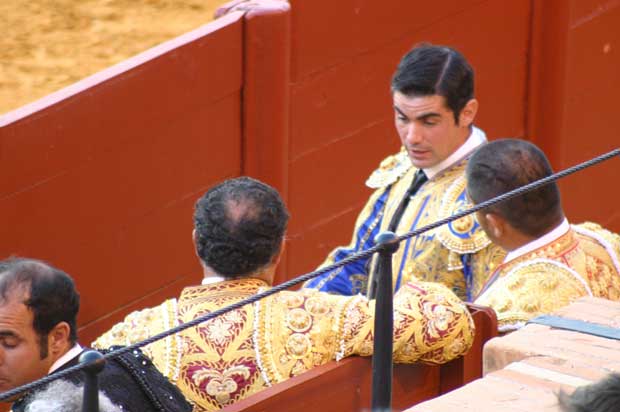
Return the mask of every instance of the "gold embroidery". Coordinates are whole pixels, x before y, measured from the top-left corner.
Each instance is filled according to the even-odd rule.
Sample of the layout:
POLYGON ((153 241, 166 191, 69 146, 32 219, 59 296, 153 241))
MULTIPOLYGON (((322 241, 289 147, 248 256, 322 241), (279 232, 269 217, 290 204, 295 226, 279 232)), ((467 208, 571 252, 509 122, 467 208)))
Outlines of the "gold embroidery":
POLYGON ((289 311, 286 317, 287 324, 293 331, 298 332, 305 332, 311 325, 311 315, 304 310, 299 308, 296 308, 290 311, 289 311))
POLYGON ((446 331, 454 319, 453 313, 450 312, 445 306, 432 303, 424 303, 423 310, 424 316, 427 317, 427 330, 430 336, 436 338, 440 336, 442 332, 446 331))
MULTIPOLYGON (((182 353, 178 353, 179 374, 176 384, 197 410, 214 411, 263 389, 336 358, 353 354, 370 355, 373 349, 374 303, 361 296, 349 297, 331 295, 310 290, 303 290, 298 292, 283 292, 181 332, 182 353)), ((457 297, 439 284, 422 284, 414 286, 407 284, 395 295, 395 360, 402 362, 422 361, 432 363, 442 363, 462 354, 469 348, 473 339, 473 324, 470 316, 457 297)), ((255 294, 266 287, 265 283, 254 279, 243 279, 184 289, 178 301, 176 318, 178 322, 185 322, 255 294)), ((140 315, 129 316, 126 321, 112 328, 116 334, 124 337, 132 330, 139 329, 153 335, 162 331, 165 326, 161 316, 155 316, 148 310, 140 315)), ((156 366, 177 358, 161 349, 152 352, 156 366)), ((168 344, 168 350, 176 347, 168 344)))
MULTIPOLYGON (((474 228, 477 224, 474 215, 468 215, 442 226, 438 230, 437 235, 442 244, 450 250, 461 254, 477 252, 490 244, 490 241, 480 226, 474 228)), ((466 182, 464 174, 459 174, 449 185, 442 196, 439 214, 438 218, 445 218, 466 210, 470 209, 472 206, 465 196, 466 182)), ((462 168, 467 164, 463 162, 462 168)))
POLYGON ((568 304, 577 297, 589 295, 617 300, 620 296, 620 276, 616 271, 612 257, 603 245, 585 234, 569 230, 566 234, 547 245, 498 268, 497 279, 476 303, 491 306, 497 311, 499 326, 505 330, 516 327, 533 317, 552 312, 568 304))
POLYGON ((292 334, 288 339, 287 343, 286 348, 289 354, 294 358, 300 359, 307 355, 311 348, 311 344, 309 339, 306 335, 300 334, 292 334))
POLYGON ((374 189, 386 187, 388 185, 393 183, 403 176, 406 172, 412 168, 412 164, 404 147, 401 147, 401 151, 394 155, 390 155, 381 162, 379 168, 373 172, 366 182, 367 186, 374 189))
POLYGON ((197 371, 191 378, 196 386, 201 386, 204 380, 210 379, 209 383, 206 386, 206 392, 210 395, 215 397, 218 402, 224 405, 230 401, 230 394, 235 392, 239 387, 233 378, 235 375, 239 375, 244 379, 248 379, 250 375, 249 367, 241 366, 234 366, 221 373, 215 370, 210 369, 197 371))

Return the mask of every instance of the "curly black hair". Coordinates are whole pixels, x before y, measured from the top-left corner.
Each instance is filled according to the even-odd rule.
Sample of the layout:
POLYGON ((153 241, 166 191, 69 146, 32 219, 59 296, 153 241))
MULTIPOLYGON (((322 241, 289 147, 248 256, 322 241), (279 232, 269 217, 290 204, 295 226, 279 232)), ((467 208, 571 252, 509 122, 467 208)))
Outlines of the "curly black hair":
POLYGON ((195 203, 194 222, 197 253, 204 263, 222 276, 227 277, 247 276, 260 270, 269 264, 279 252, 287 225, 289 216, 287 209, 277 191, 264 183, 248 177, 227 180, 212 188, 195 203))

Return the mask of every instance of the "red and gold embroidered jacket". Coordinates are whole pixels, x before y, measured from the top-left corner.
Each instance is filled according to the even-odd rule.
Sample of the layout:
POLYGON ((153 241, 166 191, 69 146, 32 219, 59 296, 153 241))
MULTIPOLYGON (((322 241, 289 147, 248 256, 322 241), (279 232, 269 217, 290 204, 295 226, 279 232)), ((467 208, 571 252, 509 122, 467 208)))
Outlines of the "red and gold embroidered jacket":
MULTIPOLYGON (((351 355, 372 355, 374 302, 362 296, 338 296, 312 290, 303 290, 296 292, 282 292, 154 343, 145 347, 144 351, 164 374, 181 389, 185 396, 196 406, 195 410, 213 411, 329 361, 351 355)), ((473 341, 474 326, 468 310, 456 296, 443 285, 429 283, 405 284, 396 294, 394 302, 394 358, 396 362, 406 363, 419 361, 434 364, 446 362, 465 353, 473 341)), ((116 344, 127 345, 154 335, 172 327, 246 298, 268 288, 264 282, 256 279, 243 279, 185 288, 178 300, 171 299, 156 307, 132 313, 97 340, 92 346, 102 348, 116 344)))

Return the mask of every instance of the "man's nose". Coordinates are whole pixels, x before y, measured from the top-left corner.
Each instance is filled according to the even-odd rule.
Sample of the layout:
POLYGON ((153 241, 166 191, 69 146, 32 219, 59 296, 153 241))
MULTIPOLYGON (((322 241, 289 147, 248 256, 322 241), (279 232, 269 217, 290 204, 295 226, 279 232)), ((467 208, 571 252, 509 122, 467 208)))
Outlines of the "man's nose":
POLYGON ((413 122, 412 122, 408 125, 406 133, 406 139, 407 143, 412 144, 417 144, 421 142, 422 140, 422 136, 421 132, 420 127, 413 122))

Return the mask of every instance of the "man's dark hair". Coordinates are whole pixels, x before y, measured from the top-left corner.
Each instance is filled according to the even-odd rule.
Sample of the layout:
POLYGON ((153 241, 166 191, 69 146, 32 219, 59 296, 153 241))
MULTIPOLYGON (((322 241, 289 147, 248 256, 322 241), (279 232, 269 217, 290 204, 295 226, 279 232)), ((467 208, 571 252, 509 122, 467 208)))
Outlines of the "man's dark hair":
POLYGON ((279 252, 289 217, 287 210, 277 191, 268 185, 248 177, 242 177, 225 181, 209 190, 195 205, 194 221, 197 253, 204 263, 222 276, 231 277, 248 275, 268 265, 279 252))
POLYGON ((617 412, 620 406, 620 374, 614 373, 601 380, 592 384, 577 388, 570 396, 564 392, 560 392, 559 397, 559 403, 563 412, 617 412))
POLYGON ((6 303, 16 291, 24 294, 24 304, 33 312, 33 328, 39 338, 41 360, 47 357, 47 338, 51 330, 60 322, 67 322, 70 327, 70 343, 75 344, 77 337, 76 317, 79 310, 79 295, 70 276, 63 272, 42 261, 25 258, 11 258, 0 261, 0 296, 2 303, 6 303))
POLYGON ((459 121, 459 115, 469 100, 473 99, 474 91, 474 74, 473 70, 465 58, 457 51, 449 47, 433 45, 424 43, 415 47, 402 58, 392 78, 391 86, 392 92, 399 92, 408 97, 439 95, 444 97, 448 108, 452 111, 457 125, 459 121))
MULTIPOLYGON (((467 191, 470 198, 477 204, 552 174, 552 169, 544 153, 532 143, 517 139, 501 139, 489 143, 480 147, 469 160, 466 171, 467 181, 467 191)), ((559 224, 564 217, 561 205, 559 190, 557 184, 553 182, 541 187, 488 208, 487 212, 495 213, 507 220, 510 225, 524 234, 534 237, 540 237, 559 224)))

